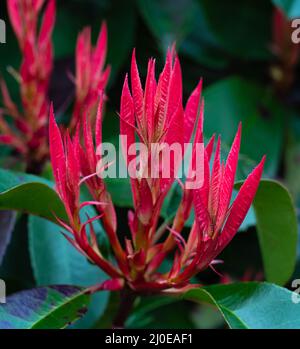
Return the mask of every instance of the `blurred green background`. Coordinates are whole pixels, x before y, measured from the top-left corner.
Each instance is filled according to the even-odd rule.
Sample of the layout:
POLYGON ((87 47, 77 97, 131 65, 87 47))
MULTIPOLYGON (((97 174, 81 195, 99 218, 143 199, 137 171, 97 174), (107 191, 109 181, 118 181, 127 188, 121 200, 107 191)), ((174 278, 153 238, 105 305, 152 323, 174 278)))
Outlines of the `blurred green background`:
MULTIPOLYGON (((298 218, 300 205, 300 83, 298 46, 291 42, 291 25, 289 21, 300 16, 300 0, 230 0, 224 1, 208 0, 57 0, 57 18, 54 35, 55 65, 49 95, 62 122, 70 116, 71 108, 66 108, 66 101, 71 100, 75 90, 68 76, 74 69, 74 54, 77 35, 86 24, 92 27, 93 36, 95 41, 103 19, 108 23, 108 52, 107 63, 112 66, 112 73, 107 91, 108 99, 104 125, 104 141, 115 141, 119 133, 119 121, 116 113, 119 109, 121 90, 125 75, 129 71, 132 49, 136 48, 139 67, 143 82, 145 77, 148 57, 157 57, 157 75, 164 63, 164 57, 168 46, 175 42, 182 66, 184 85, 184 100, 189 95, 201 76, 204 82, 205 110, 205 138, 210 137, 214 133, 221 134, 226 152, 233 139, 239 121, 243 121, 243 134, 238 179, 244 179, 249 170, 266 154, 265 177, 279 179, 289 188, 297 208, 298 218), (286 25, 281 27, 274 20, 274 14, 280 8, 286 25), (274 27, 282 33, 283 39, 278 41, 274 36, 274 27)), ((246 270, 253 272, 249 278, 255 278, 262 269, 261 260, 251 214, 244 226, 244 237, 238 235, 222 257, 226 262, 226 273, 237 279, 242 278, 246 270)), ((0 71, 7 82, 14 99, 18 100, 18 85, 6 68, 11 67, 18 69, 20 62, 19 50, 7 17, 5 1, 0 2, 0 17, 7 22, 7 43, 0 46, 0 71)), ((212 321, 212 327, 218 326, 220 319, 210 312, 182 312, 182 317, 172 316, 172 305, 166 313, 163 308, 155 318, 163 321, 181 321, 173 327, 199 327, 203 321, 202 316, 206 316, 206 323, 212 321)), ((14 267, 14 273, 21 274, 23 269, 31 269, 23 263, 23 257, 14 267)), ((203 277, 212 282, 220 278, 209 270, 203 277)), ((294 276, 299 276, 300 266, 299 262, 294 276)), ((128 194, 125 189, 122 194, 126 198, 128 194)), ((15 246, 21 246, 25 242, 20 241, 15 246)), ((153 326, 161 327, 159 323, 154 322, 153 326)), ((23 248, 16 247, 19 254, 23 248)), ((116 198, 116 203, 123 206, 116 198)), ((181 312, 180 306, 175 310, 181 312)), ((1 152, 8 150, 2 147, 1 152)), ((9 259, 6 255, 6 265, 9 259)))

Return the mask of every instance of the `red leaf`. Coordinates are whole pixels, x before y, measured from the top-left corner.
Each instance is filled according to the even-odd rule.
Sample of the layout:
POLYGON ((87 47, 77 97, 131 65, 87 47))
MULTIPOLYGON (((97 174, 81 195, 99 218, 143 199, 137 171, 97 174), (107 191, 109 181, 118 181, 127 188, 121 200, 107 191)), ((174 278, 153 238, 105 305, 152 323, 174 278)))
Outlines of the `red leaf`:
MULTIPOLYGON (((193 130, 194 129, 197 118, 200 112, 200 106, 202 87, 202 78, 190 96, 186 105, 185 111, 184 124, 184 142, 187 143, 190 141, 193 130)), ((203 112, 198 122, 198 128, 202 129, 201 130, 202 135, 203 133, 203 112)))
POLYGON ((247 178, 240 189, 230 211, 230 213, 223 230, 220 236, 219 241, 220 248, 223 249, 231 240, 237 231, 244 219, 254 199, 263 171, 264 164, 265 160, 265 155, 257 166, 251 173, 247 178))
POLYGON ((135 49, 134 49, 132 54, 131 69, 131 86, 135 112, 139 123, 141 123, 143 119, 143 91, 139 75, 137 64, 136 62, 135 49))
POLYGON ((236 135, 229 153, 225 167, 220 192, 220 197, 218 215, 216 226, 218 227, 222 226, 229 206, 232 194, 237 166, 240 147, 241 137, 241 124, 240 124, 236 135))
POLYGON ((44 16, 42 21, 41 28, 38 40, 39 46, 46 46, 50 41, 51 36, 54 26, 55 22, 56 10, 56 5, 55 0, 50 0, 48 3, 44 16))

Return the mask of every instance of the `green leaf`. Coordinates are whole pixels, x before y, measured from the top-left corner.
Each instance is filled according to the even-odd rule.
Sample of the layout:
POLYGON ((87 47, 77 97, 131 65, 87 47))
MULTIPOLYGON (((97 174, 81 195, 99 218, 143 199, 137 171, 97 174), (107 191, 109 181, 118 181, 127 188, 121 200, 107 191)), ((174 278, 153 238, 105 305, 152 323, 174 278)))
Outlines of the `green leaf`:
POLYGON ((205 123, 204 128, 206 135, 211 136, 213 133, 222 134, 222 140, 227 144, 231 144, 239 123, 241 120, 243 125, 242 136, 241 153, 257 163, 261 160, 263 154, 267 154, 267 160, 265 166, 265 173, 271 176, 275 174, 280 160, 283 139, 282 126, 283 122, 282 117, 282 106, 277 102, 275 97, 262 86, 250 81, 236 77, 230 77, 214 84, 205 89, 204 93, 205 103, 205 123))
POLYGON ((300 0, 272 0, 272 1, 274 5, 279 7, 284 11, 288 18, 293 19, 299 17, 300 17, 300 0))
POLYGON ((84 315, 86 311, 90 296, 84 293, 84 289, 73 286, 49 286, 23 291, 7 298, 7 303, 0 306, 0 328, 5 329, 60 329, 66 327, 84 315))
POLYGON ((53 212, 57 216, 63 219, 67 219, 65 210, 63 204, 55 191, 51 187, 53 183, 42 178, 36 176, 0 169, 0 209, 20 211, 43 217, 49 220, 56 221, 53 212))
MULTIPOLYGON (((276 181, 270 180, 262 180, 259 186, 253 205, 256 217, 258 237, 262 254, 266 279, 271 282, 281 285, 285 284, 289 279, 294 271, 296 260, 297 238, 297 219, 295 209, 293 205, 292 199, 288 191, 283 185, 276 181)), ((237 182, 236 188, 241 186, 242 182, 237 182)))
POLYGON ((292 298, 292 292, 284 288, 268 283, 249 282, 245 283, 239 283, 224 285, 216 285, 190 290, 183 295, 183 299, 187 299, 201 303, 207 303, 216 306, 223 316, 230 328, 237 329, 285 329, 300 328, 300 303, 293 303, 292 298))
POLYGON ((270 57, 270 53, 268 49, 268 44, 271 39, 271 21, 272 7, 268 2, 259 0, 244 0, 237 5, 236 0, 229 0, 222 2, 211 0, 198 0, 202 15, 211 35, 213 35, 217 43, 221 47, 229 54, 245 59, 265 59, 270 57), (233 33, 238 33, 238 35, 233 35, 233 33))
POLYGON ((168 46, 174 42, 179 43, 188 33, 192 31, 196 18, 195 15, 195 11, 197 4, 194 0, 179 0, 175 1, 165 0, 161 1, 157 0, 137 0, 137 5, 149 28, 158 40, 164 52, 165 52, 168 46))
MULTIPOLYGON (((265 1, 255 0, 246 0, 239 2, 238 7, 235 0, 229 0, 225 2, 221 2, 212 0, 198 0, 197 5, 194 11, 196 18, 193 29, 179 48, 182 53, 186 54, 196 62, 213 69, 224 69, 229 68, 238 61, 237 59, 246 61, 253 60, 270 60, 272 56, 269 47, 269 43, 271 40, 271 17, 272 11, 271 4, 265 1), (237 35, 232 35, 232 33, 240 33, 237 35)), ((251 73, 256 70, 256 65, 252 65, 251 73)))
POLYGON ((16 213, 12 211, 0 211, 0 224, 1 228, 0 241, 0 266, 1 264, 6 251, 7 247, 11 240, 12 233, 14 229, 16 221, 16 213))
MULTIPOLYGON (((55 224, 39 217, 29 216, 29 247, 33 271, 38 286, 52 284, 75 284, 79 286, 89 287, 102 282, 107 279, 107 275, 96 266, 92 264, 71 245, 61 233, 63 229, 55 224)), ((106 305, 108 297, 108 292, 100 292, 92 296, 92 301, 87 314, 82 320, 77 323, 77 327, 84 328, 90 328, 103 311, 106 305)), ((101 228, 99 223, 95 222, 94 227, 95 231, 98 236, 101 228)))

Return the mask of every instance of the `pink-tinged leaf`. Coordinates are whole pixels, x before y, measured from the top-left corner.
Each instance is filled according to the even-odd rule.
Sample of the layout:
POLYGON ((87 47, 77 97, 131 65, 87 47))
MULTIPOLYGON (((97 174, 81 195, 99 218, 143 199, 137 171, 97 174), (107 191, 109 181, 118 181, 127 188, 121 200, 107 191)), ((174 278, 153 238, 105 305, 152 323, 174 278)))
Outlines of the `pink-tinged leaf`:
MULTIPOLYGON (((184 131, 183 127, 184 117, 184 112, 181 104, 179 104, 176 111, 173 115, 172 118, 166 128, 166 132, 164 140, 167 144, 171 146, 171 145, 175 143, 179 143, 181 145, 181 149, 183 150, 184 138, 184 131)), ((183 151, 182 154, 183 156, 183 151)))
MULTIPOLYGON (((171 150, 170 153, 170 157, 169 162, 170 168, 169 172, 170 174, 169 178, 161 178, 160 183, 160 187, 163 192, 168 190, 173 181, 176 176, 179 167, 182 161, 184 155, 183 153, 184 133, 183 126, 184 112, 181 104, 179 104, 177 110, 174 114, 171 120, 167 129, 165 137, 164 142, 169 145, 171 150), (172 146, 176 150, 172 152, 172 146), (181 152, 178 155, 177 149, 181 152)), ((161 164, 161 166, 166 166, 166 164, 161 164)))
POLYGON ((201 251, 201 256, 198 263, 197 268, 197 272, 199 272, 207 268, 219 253, 216 252, 218 248, 218 241, 219 240, 208 237, 203 243, 203 245, 201 251))
POLYGON ((170 51, 168 50, 166 58, 166 62, 163 70, 160 75, 156 92, 155 99, 155 115, 157 115, 157 119, 155 123, 158 131, 158 135, 163 131, 166 115, 167 109, 167 105, 169 90, 171 73, 172 65, 172 59, 170 51))
POLYGON ((22 38, 23 34, 23 28, 22 21, 20 13, 19 2, 18 0, 10 0, 8 1, 7 2, 7 7, 10 20, 11 23, 15 33, 20 43, 21 43, 22 38))
POLYGON ((69 189, 70 189, 72 194, 75 198, 75 199, 79 200, 79 189, 80 173, 79 162, 79 158, 77 158, 77 154, 74 150, 74 147, 70 138, 69 134, 67 132, 66 139, 66 146, 67 154, 66 161, 67 173, 69 189))
POLYGON ((134 122, 135 124, 134 115, 134 109, 133 100, 130 93, 128 83, 128 77, 126 74, 125 80, 123 86, 121 99, 120 116, 120 134, 127 137, 126 142, 124 141, 122 142, 122 146, 124 157, 128 164, 133 157, 128 155, 128 150, 131 145, 135 142, 135 135, 134 122))
POLYGON ((211 180, 209 198, 209 212, 215 217, 218 210, 219 202, 219 197, 220 187, 222 179, 222 171, 220 155, 221 141, 220 137, 219 136, 217 143, 212 172, 211 180))
POLYGON ((49 128, 49 140, 50 154, 53 171, 54 176, 57 187, 61 195, 65 198, 65 192, 64 188, 66 181, 66 161, 63 144, 60 131, 55 120, 53 108, 53 103, 50 107, 49 128))
POLYGON ((240 189, 235 200, 232 205, 231 209, 223 230, 219 238, 219 249, 223 249, 232 239, 242 223, 254 199, 263 171, 265 159, 265 155, 261 161, 258 165, 251 173, 247 178, 240 189))
POLYGON ((197 221, 196 223, 195 220, 191 228, 188 238, 185 250, 185 254, 184 258, 187 260, 188 260, 192 257, 192 253, 195 248, 197 245, 198 236, 199 234, 197 221))
POLYGON ((223 178, 221 185, 220 192, 220 197, 218 213, 217 221, 216 223, 217 229, 222 226, 229 206, 232 194, 234 183, 237 166, 241 140, 241 124, 240 124, 227 159, 224 171, 223 178))
POLYGON ((117 279, 112 279, 104 281, 104 282, 99 285, 91 286, 93 287, 89 288, 90 293, 94 293, 100 291, 117 291, 121 290, 124 286, 124 279, 120 278, 115 278, 117 279))
POLYGON ((32 70, 34 67, 35 62, 36 64, 36 57, 35 48, 32 42, 28 40, 26 40, 24 46, 23 59, 22 64, 20 70, 20 74, 23 81, 23 83, 25 83, 32 78, 32 70))
POLYGON ((38 13, 42 7, 45 1, 43 0, 32 0, 32 2, 35 13, 38 13))
POLYGON ((80 210, 85 207, 88 206, 100 206, 104 205, 103 206, 107 204, 105 203, 104 203, 96 201, 86 201, 81 203, 79 209, 80 207, 80 210))
POLYGON ((172 72, 170 85, 169 92, 168 101, 167 112, 166 121, 167 125, 168 123, 171 119, 173 115, 177 110, 178 106, 182 103, 182 77, 180 63, 178 58, 176 55, 174 66, 172 72))
POLYGON ((198 119, 196 131, 194 139, 194 144, 201 143, 203 143, 203 127, 204 109, 204 101, 202 101, 199 107, 199 117, 198 119))
MULTIPOLYGON (((200 112, 200 106, 202 87, 202 78, 190 96, 187 102, 185 110, 184 123, 184 142, 187 143, 190 141, 195 124, 198 116, 200 112)), ((202 114, 202 118, 199 118, 198 123, 198 128, 201 128, 202 132, 201 133, 203 134, 203 112, 202 114)), ((203 135, 202 137, 203 140, 203 135)))
MULTIPOLYGON (((197 185, 197 187, 202 186, 202 177, 205 181, 204 173, 198 172, 204 169, 201 162, 207 163, 206 166, 209 166, 209 161, 207 153, 204 148, 203 137, 203 133, 201 125, 198 121, 196 132, 194 139, 192 152, 191 159, 189 167, 188 177, 187 178, 189 182, 195 181, 194 185, 197 185), (199 163, 201 167, 199 168, 199 163), (199 182, 200 179, 200 184, 199 182)), ((200 108, 200 114, 199 121, 203 119, 203 115, 204 105, 202 101, 200 108)), ((206 184, 207 188, 209 186, 206 184)), ((209 174, 209 170, 207 173, 209 174)))
POLYGON ((208 160, 210 161, 213 151, 215 139, 215 133, 210 139, 208 143, 205 148, 206 149, 207 157, 208 155, 208 160))
POLYGON ((105 89, 109 79, 111 71, 111 66, 107 66, 105 70, 103 72, 101 76, 101 78, 98 85, 97 90, 103 90, 105 89))
POLYGON ((181 261, 180 254, 177 252, 176 251, 172 267, 169 273, 168 278, 169 279, 175 278, 180 272, 181 268, 181 261))
POLYGON ((140 250, 136 252, 135 251, 131 257, 130 255, 132 262, 133 263, 136 269, 144 269, 145 264, 146 260, 146 254, 144 249, 140 249, 140 250))
POLYGON ((200 234, 202 234, 201 228, 199 226, 197 222, 197 224, 198 239, 195 243, 195 251, 194 255, 192 259, 185 269, 176 277, 176 282, 181 282, 188 281, 197 271, 198 264, 202 257, 204 253, 206 243, 200 238, 200 234))
POLYGON ((54 26, 56 13, 56 5, 55 0, 50 0, 48 3, 44 16, 42 21, 41 28, 38 40, 39 46, 43 46, 47 45, 50 41, 54 26))
POLYGON ((86 159, 89 165, 90 173, 94 173, 96 170, 96 164, 97 162, 94 147, 93 136, 91 126, 90 116, 85 113, 83 124, 83 132, 84 144, 86 155, 86 159))
POLYGON ((83 29, 83 30, 79 35, 77 40, 76 49, 76 76, 77 94, 81 94, 87 91, 80 91, 86 89, 89 84, 91 73, 91 66, 90 62, 91 54, 91 31, 88 27, 83 29))
POLYGON ((134 213, 132 212, 134 211, 129 210, 128 213, 128 223, 130 230, 132 239, 134 242, 136 238, 137 226, 134 213))
POLYGON ((98 147, 101 145, 102 141, 102 131, 103 113, 104 95, 103 91, 101 91, 99 97, 99 101, 97 111, 96 121, 95 130, 95 139, 97 150, 98 152, 98 147))
POLYGON ((182 254, 186 248, 186 242, 182 235, 178 232, 172 228, 168 227, 167 228, 170 232, 174 239, 178 247, 181 252, 182 254))
POLYGON ((150 188, 146 178, 141 178, 139 192, 139 205, 137 209, 137 214, 139 219, 144 225, 148 225, 153 214, 153 205, 151 188, 150 188))
POLYGON ((74 148, 75 155, 79 162, 79 168, 80 166, 80 150, 81 146, 80 141, 80 126, 81 126, 79 122, 78 121, 74 136, 73 137, 73 141, 72 139, 73 144, 73 148, 74 148))
MULTIPOLYGON (((103 221, 105 229, 107 229, 107 226, 113 232, 114 236, 113 240, 111 240, 111 242, 116 241, 118 240, 115 234, 117 230, 117 219, 115 209, 112 201, 111 196, 105 189, 103 190, 101 195, 100 196, 99 201, 107 203, 105 205, 99 206, 104 214, 103 221)), ((102 180, 101 184, 104 187, 103 182, 102 180)))
POLYGON ((144 125, 146 128, 149 142, 151 142, 152 136, 153 136, 154 120, 154 100, 156 91, 155 70, 155 61, 154 59, 150 59, 148 63, 148 68, 146 82, 145 86, 144 107, 144 116, 146 119, 144 123, 144 125))
POLYGON ((208 231, 211 224, 210 216, 208 209, 208 199, 210 179, 209 168, 209 164, 207 154, 205 154, 204 159, 204 177, 203 186, 199 189, 193 190, 193 198, 195 213, 195 217, 198 223, 198 225, 201 231, 208 231))
POLYGON ((156 245, 151 247, 151 249, 149 252, 149 253, 152 257, 148 265, 147 269, 147 273, 151 274, 152 273, 159 267, 166 257, 167 253, 163 250, 163 244, 158 244, 156 245))
POLYGON ((96 74, 96 77, 100 77, 105 61, 106 57, 107 49, 107 27, 106 22, 103 22, 101 28, 98 38, 97 42, 93 56, 93 74, 96 74))
POLYGON ((137 65, 136 60, 135 49, 134 49, 132 54, 131 69, 131 85, 132 93, 134 104, 134 109, 139 123, 142 123, 143 117, 143 91, 140 79, 137 65))

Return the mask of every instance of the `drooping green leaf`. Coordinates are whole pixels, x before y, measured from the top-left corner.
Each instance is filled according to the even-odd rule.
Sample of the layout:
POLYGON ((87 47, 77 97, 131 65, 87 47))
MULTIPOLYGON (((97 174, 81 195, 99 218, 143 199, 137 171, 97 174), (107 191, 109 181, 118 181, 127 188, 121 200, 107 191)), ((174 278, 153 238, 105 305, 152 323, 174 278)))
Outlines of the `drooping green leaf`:
POLYGON ((268 283, 248 282, 246 283, 240 283, 224 285, 216 285, 190 290, 183 295, 183 298, 202 303, 207 303, 217 307, 223 316, 230 328, 237 329, 300 329, 300 303, 294 303, 292 297, 292 292, 284 288, 268 283))
POLYGON ((49 220, 56 221, 54 214, 62 219, 66 219, 66 213, 63 205, 56 192, 51 187, 53 183, 42 178, 36 176, 13 172, 12 171, 0 169, 0 209, 8 210, 6 209, 21 211, 43 217, 49 220))
POLYGON ((8 297, 5 304, 0 305, 0 328, 5 329, 57 329, 64 328, 80 318, 85 314, 89 300, 89 295, 84 293, 84 289, 73 286, 58 286, 56 285, 28 290, 20 292, 8 297))
POLYGON ((260 85, 250 81, 236 77, 230 77, 214 84, 204 90, 205 109, 204 132, 209 136, 214 133, 221 134, 223 140, 227 144, 231 144, 239 123, 241 121, 243 126, 242 131, 242 136, 241 153, 258 163, 264 154, 267 154, 267 160, 265 166, 265 173, 271 176, 275 174, 280 160, 283 136, 282 130, 283 116, 282 107, 276 100, 275 97, 260 85))
MULTIPOLYGON (((253 205, 255 213, 258 234, 261 251, 263 259, 265 274, 268 281, 281 285, 285 284, 289 279, 293 273, 296 261, 297 237, 297 219, 291 196, 285 187, 277 181, 269 180, 262 180, 259 186, 253 205)), ((235 187, 240 187, 242 183, 238 182, 235 187)))
MULTIPOLYGON (((61 233, 63 229, 57 225, 40 217, 29 216, 29 247, 32 266, 35 278, 38 286, 52 284, 75 284, 79 286, 89 287, 102 282, 108 278, 105 273, 96 266, 92 264, 71 245, 61 233)), ((107 292, 100 292, 92 296, 92 300, 87 313, 85 317, 76 324, 76 327, 85 328, 89 328, 99 317, 103 311, 106 305, 108 297, 107 292)), ((94 228, 97 235, 99 237, 101 226, 95 222, 94 228)))
POLYGON ((284 11, 288 18, 292 19, 300 17, 300 1, 298 0, 272 0, 272 1, 274 5, 279 7, 284 11))

